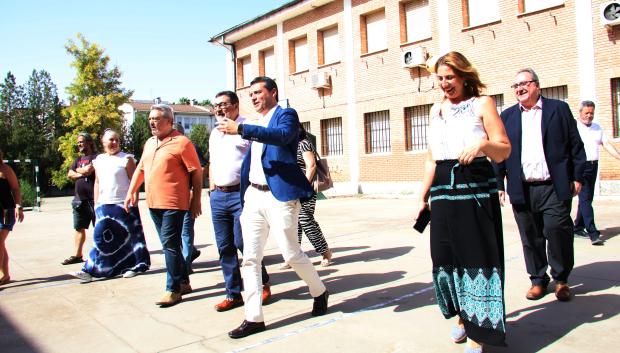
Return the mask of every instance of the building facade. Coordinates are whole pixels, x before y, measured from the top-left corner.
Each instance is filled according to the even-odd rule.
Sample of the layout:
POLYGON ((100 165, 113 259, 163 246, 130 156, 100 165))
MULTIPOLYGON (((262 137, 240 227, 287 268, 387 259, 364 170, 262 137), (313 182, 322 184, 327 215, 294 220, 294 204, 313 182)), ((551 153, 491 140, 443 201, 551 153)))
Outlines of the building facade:
MULTIPOLYGON (((276 78, 282 102, 296 109, 305 128, 317 136, 317 149, 328 161, 336 183, 333 193, 416 193, 423 174, 430 106, 443 95, 424 63, 428 57, 437 57, 451 50, 462 52, 477 67, 487 88, 485 94, 494 97, 499 111, 516 103, 511 86, 517 69, 531 67, 538 73, 545 97, 566 100, 577 117, 579 101, 587 99, 597 102, 596 119, 611 137, 618 139, 620 111, 620 26, 601 19, 601 7, 607 1, 513 0, 332 0, 308 0, 290 2, 265 14, 213 36, 210 41, 227 49, 228 86, 237 92, 241 100, 241 114, 253 115, 248 89, 253 77, 263 75, 276 78)), ((600 166, 600 190, 602 194, 620 194, 620 163, 602 151, 600 166)))

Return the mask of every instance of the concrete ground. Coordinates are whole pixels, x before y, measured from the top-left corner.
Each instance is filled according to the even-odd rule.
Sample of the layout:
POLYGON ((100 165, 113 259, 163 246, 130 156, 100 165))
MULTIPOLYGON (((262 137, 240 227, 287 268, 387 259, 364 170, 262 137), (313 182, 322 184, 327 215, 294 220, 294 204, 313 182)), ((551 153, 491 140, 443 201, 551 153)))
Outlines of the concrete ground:
MULTIPOLYGON (((334 254, 334 264, 326 269, 318 266, 320 259, 306 239, 302 245, 311 257, 331 293, 329 315, 314 318, 309 315, 312 303, 306 288, 292 270, 278 270, 282 259, 272 238, 267 244, 266 263, 271 276, 273 297, 264 310, 268 329, 262 333, 238 340, 231 340, 226 334, 243 321, 243 308, 218 314, 212 307, 224 297, 223 280, 217 260, 207 198, 203 196, 203 214, 196 222, 196 243, 202 252, 190 280, 195 292, 185 296, 183 302, 171 308, 160 308, 153 304, 164 292, 165 277, 163 254, 147 210, 141 201, 141 211, 152 264, 151 271, 131 279, 117 278, 83 284, 65 273, 80 269, 81 265, 61 266, 60 261, 72 254, 72 224, 69 198, 45 199, 41 212, 27 212, 25 222, 16 226, 7 241, 13 282, 0 289, 0 352, 314 352, 463 352, 464 346, 451 343, 449 333, 454 320, 445 320, 435 302, 432 284, 428 231, 421 235, 411 229, 414 200, 364 197, 340 198, 318 201, 316 214, 334 254)), ((561 303, 551 294, 538 301, 527 301, 524 296, 529 285, 516 226, 509 207, 504 208, 506 271, 507 348, 490 347, 485 352, 617 352, 620 341, 620 253, 620 219, 617 214, 619 200, 599 197, 595 202, 597 223, 607 244, 596 247, 582 239, 575 239, 576 262, 570 284, 575 295, 571 302, 561 303)), ((85 250, 93 244, 89 238, 85 250)))

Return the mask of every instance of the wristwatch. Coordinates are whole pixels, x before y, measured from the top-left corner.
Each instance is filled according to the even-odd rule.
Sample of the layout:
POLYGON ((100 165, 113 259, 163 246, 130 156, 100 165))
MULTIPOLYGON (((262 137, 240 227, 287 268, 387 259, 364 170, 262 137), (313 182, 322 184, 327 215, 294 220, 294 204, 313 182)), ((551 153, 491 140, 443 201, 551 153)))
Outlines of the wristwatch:
POLYGON ((243 124, 239 124, 237 128, 237 132, 239 135, 243 135, 243 124))

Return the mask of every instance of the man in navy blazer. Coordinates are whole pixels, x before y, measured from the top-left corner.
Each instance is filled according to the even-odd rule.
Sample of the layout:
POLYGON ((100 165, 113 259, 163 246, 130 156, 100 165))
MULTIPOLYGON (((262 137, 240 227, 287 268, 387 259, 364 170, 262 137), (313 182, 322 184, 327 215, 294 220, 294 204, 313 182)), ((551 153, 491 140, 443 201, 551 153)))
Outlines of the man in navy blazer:
POLYGON ((239 327, 228 333, 231 338, 240 338, 265 330, 261 298, 261 265, 265 243, 269 234, 275 237, 284 259, 308 285, 310 294, 314 297, 312 316, 324 315, 327 310, 328 293, 311 261, 301 249, 297 239, 297 229, 300 207, 300 199, 312 197, 312 188, 308 181, 296 162, 297 148, 300 125, 296 110, 288 108, 284 109, 278 106, 278 90, 275 81, 267 77, 257 77, 251 82, 250 95, 255 110, 262 115, 257 124, 244 123, 239 125, 233 120, 225 119, 218 124, 218 130, 230 134, 239 134, 242 138, 252 140, 250 150, 244 158, 241 169, 241 196, 244 207, 240 218, 244 243, 243 262, 241 270, 245 289, 245 319, 239 327))
POLYGON ((505 110, 501 114, 512 148, 511 155, 503 162, 495 166, 498 177, 498 185, 502 205, 505 197, 504 186, 504 176, 507 180, 507 190, 519 230, 527 269, 532 285, 526 295, 527 299, 538 300, 546 294, 550 279, 547 273, 547 266, 551 267, 551 275, 555 281, 555 295, 559 301, 568 301, 571 297, 568 278, 574 264, 573 227, 570 215, 572 198, 580 191, 586 159, 583 144, 578 132, 575 120, 568 105, 562 101, 541 97, 538 75, 530 68, 520 70, 512 87, 519 103, 505 110))

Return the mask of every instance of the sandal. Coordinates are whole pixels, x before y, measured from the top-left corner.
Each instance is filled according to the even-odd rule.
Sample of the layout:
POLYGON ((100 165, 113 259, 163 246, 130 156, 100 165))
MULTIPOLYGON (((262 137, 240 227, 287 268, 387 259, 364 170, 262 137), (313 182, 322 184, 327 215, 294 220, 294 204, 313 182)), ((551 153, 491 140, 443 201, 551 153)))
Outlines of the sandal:
POLYGON ((70 256, 70 257, 64 260, 61 264, 64 265, 75 264, 84 262, 84 261, 81 255, 79 258, 78 256, 70 256))
POLYGON ((6 277, 2 279, 0 279, 0 285, 4 285, 10 283, 11 281, 10 277, 6 277))
POLYGON ((322 267, 326 267, 330 266, 333 262, 332 261, 332 251, 329 249, 327 249, 323 254, 323 259, 322 259, 320 264, 322 267))

